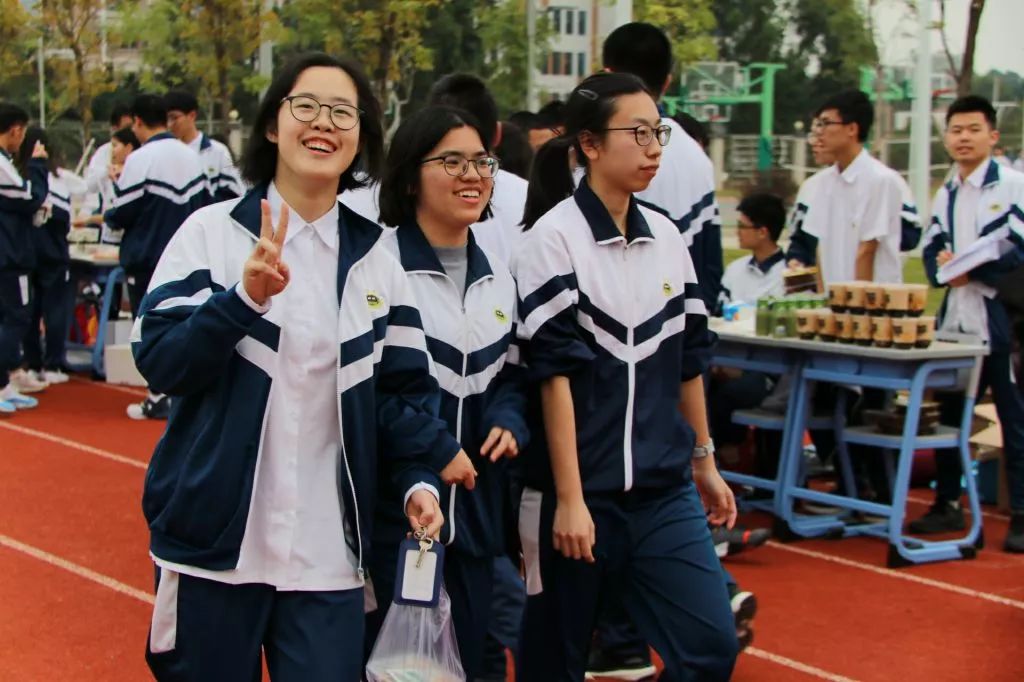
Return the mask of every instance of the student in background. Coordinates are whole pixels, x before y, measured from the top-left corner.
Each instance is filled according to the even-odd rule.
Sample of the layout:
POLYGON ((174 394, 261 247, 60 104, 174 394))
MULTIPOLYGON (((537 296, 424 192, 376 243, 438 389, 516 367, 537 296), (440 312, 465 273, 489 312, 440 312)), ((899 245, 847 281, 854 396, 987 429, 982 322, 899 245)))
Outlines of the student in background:
POLYGON ((114 132, 111 137, 111 151, 110 156, 111 162, 108 168, 108 177, 101 185, 101 191, 99 197, 99 213, 87 217, 74 219, 73 223, 74 227, 97 226, 101 228, 100 243, 116 245, 120 244, 123 236, 123 230, 113 229, 104 221, 103 216, 105 209, 112 206, 114 202, 114 184, 120 176, 127 157, 142 146, 129 126, 114 132))
MULTIPOLYGON (((926 272, 932 285, 948 289, 939 313, 939 329, 975 335, 987 343, 991 352, 983 359, 978 399, 991 389, 1002 432, 1011 511, 1010 527, 1004 542, 1005 551, 1024 554, 1024 398, 1016 378, 1013 358, 1013 332, 1010 317, 1000 297, 1000 279, 1024 266, 1024 175, 996 162, 991 153, 999 139, 995 109, 987 99, 972 94, 955 100, 947 110, 944 143, 955 164, 955 176, 937 191, 923 255, 926 272), (936 278, 939 268, 983 239, 998 245, 999 258, 982 264, 942 285, 936 278)), ((910 533, 926 534, 960 531, 965 528, 964 512, 960 504, 962 468, 958 449, 942 449, 935 452, 937 482, 935 500, 927 514, 909 524, 910 533)), ((959 428, 963 406, 963 395, 943 395, 942 423, 959 428)))
POLYGON ((0 102, 0 414, 38 406, 38 400, 24 393, 44 390, 47 385, 21 369, 22 359, 21 346, 31 320, 32 305, 30 279, 36 261, 32 235, 34 217, 46 200, 48 189, 47 151, 44 144, 38 140, 32 147, 23 175, 14 164, 14 155, 18 153, 26 134, 29 117, 26 111, 15 105, 0 102))
MULTIPOLYGON (((25 363, 37 380, 49 384, 65 383, 70 379, 64 371, 66 341, 70 324, 73 305, 73 292, 70 280, 68 240, 73 185, 64 177, 53 154, 47 159, 48 171, 48 193, 46 201, 36 214, 36 226, 31 235, 36 255, 35 264, 31 276, 32 317, 23 342, 25 363), (40 333, 41 321, 45 330, 45 338, 40 333)), ((46 133, 40 128, 29 128, 22 145, 19 162, 25 174, 36 142, 48 145, 46 133)))
MULTIPOLYGON (((129 301, 133 317, 139 317, 141 300, 147 291, 154 270, 166 246, 183 222, 196 210, 209 202, 206 177, 197 154, 171 135, 166 129, 167 113, 161 97, 145 94, 137 97, 132 104, 133 130, 142 147, 126 157, 123 169, 113 187, 114 199, 112 206, 104 214, 104 221, 113 229, 123 230, 120 252, 120 264, 125 270, 129 301)), ((127 415, 133 419, 166 419, 170 412, 170 401, 166 396, 150 391, 144 401, 127 406, 127 415)))
POLYGON ((209 190, 214 202, 225 200, 240 196, 244 193, 244 188, 230 151, 224 144, 209 137, 197 128, 198 102, 193 94, 182 91, 170 91, 164 97, 164 102, 167 112, 167 128, 179 140, 187 145, 198 154, 209 181, 209 190))
MULTIPOLYGON (((113 162, 112 155, 112 142, 108 139, 96 149, 90 159, 85 172, 85 177, 90 194, 102 194, 105 182, 109 176, 109 168, 113 162)), ((113 109, 109 118, 110 132, 112 136, 118 131, 132 126, 133 119, 128 106, 116 105, 113 109)))

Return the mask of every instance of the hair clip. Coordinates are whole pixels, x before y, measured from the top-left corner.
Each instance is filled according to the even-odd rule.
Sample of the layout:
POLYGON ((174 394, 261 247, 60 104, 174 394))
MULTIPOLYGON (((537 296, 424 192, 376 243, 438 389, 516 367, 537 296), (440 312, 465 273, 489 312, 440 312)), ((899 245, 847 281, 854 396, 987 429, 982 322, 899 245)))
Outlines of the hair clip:
POLYGON ((594 101, 599 100, 599 95, 592 90, 588 89, 580 89, 576 92, 581 96, 589 100, 594 101))

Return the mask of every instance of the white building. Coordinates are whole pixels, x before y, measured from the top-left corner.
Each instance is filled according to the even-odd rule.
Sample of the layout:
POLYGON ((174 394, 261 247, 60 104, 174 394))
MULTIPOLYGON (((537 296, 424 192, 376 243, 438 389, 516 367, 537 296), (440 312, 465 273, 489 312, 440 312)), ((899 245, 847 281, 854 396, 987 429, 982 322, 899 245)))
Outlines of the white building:
POLYGON ((632 0, 537 0, 539 11, 545 13, 554 31, 549 53, 539 59, 536 87, 542 104, 553 99, 565 99, 578 82, 600 68, 600 57, 601 47, 606 36, 616 28, 632 20, 632 0))

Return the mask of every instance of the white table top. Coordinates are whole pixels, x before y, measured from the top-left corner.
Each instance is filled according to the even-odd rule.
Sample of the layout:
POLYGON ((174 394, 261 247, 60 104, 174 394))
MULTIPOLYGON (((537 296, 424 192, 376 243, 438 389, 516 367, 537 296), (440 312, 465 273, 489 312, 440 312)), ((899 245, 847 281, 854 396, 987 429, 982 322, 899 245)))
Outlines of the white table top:
POLYGON ((804 340, 797 338, 779 338, 755 335, 755 319, 728 322, 720 318, 710 318, 709 328, 716 333, 722 341, 769 347, 790 349, 874 359, 916 361, 985 356, 990 352, 987 346, 975 343, 957 343, 935 340, 926 348, 912 348, 908 349, 884 348, 839 343, 838 341, 804 340))

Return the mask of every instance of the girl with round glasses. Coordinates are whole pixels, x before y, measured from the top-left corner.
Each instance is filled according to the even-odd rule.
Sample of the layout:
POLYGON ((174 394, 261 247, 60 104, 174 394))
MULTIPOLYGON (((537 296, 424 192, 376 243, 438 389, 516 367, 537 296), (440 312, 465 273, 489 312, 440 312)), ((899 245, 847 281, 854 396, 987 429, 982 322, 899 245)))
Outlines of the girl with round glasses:
POLYGON ((377 494, 393 499, 406 526, 436 536, 444 520, 437 499, 440 482, 430 464, 441 459, 470 463, 435 415, 439 389, 430 368, 419 311, 404 270, 385 245, 383 229, 338 204, 338 191, 360 184, 352 172, 358 163, 372 180, 383 156, 380 109, 367 79, 356 65, 317 53, 301 56, 277 73, 260 106, 241 168, 253 188, 242 198, 209 206, 193 214, 174 236, 160 260, 133 333, 136 364, 153 387, 176 397, 167 429, 150 462, 142 499, 159 579, 146 659, 157 680, 258 680, 263 653, 272 679, 356 682, 362 676, 365 599, 377 494))
MULTIPOLYGON (((460 448, 471 454, 477 475, 474 489, 452 485, 442 493, 442 506, 448 518, 439 538, 448 545, 444 565, 444 580, 451 599, 453 621, 464 671, 470 681, 481 677, 484 644, 490 615, 494 557, 504 551, 502 502, 505 486, 505 458, 515 457, 526 442, 525 399, 520 381, 514 327, 516 300, 515 282, 501 259, 479 246, 469 226, 488 217, 498 163, 490 153, 489 138, 467 111, 433 105, 404 120, 391 143, 380 191, 380 222, 397 228, 392 245, 410 278, 422 315, 428 346, 441 388, 441 415, 447 423, 452 452, 460 448)), ((405 531, 394 500, 381 496, 374 543, 374 581, 379 609, 368 616, 368 643, 381 626, 394 589, 397 549, 405 531)))
POLYGON ((729 599, 707 523, 733 524, 736 514, 734 497, 716 470, 708 429, 702 375, 708 367, 714 338, 684 239, 670 219, 639 204, 633 194, 646 188, 659 168, 662 144, 668 142, 656 103, 636 76, 607 72, 587 78, 572 93, 565 107, 565 133, 542 146, 534 161, 525 215, 525 236, 513 263, 521 303, 519 332, 531 379, 536 382, 540 416, 529 424, 536 435, 525 457, 527 487, 520 504, 520 531, 526 563, 528 601, 522 655, 523 680, 582 680, 598 609, 607 602, 624 604, 643 637, 665 661, 664 680, 728 680, 735 662, 737 643, 729 599), (569 164, 569 150, 586 173, 575 190, 569 164))

